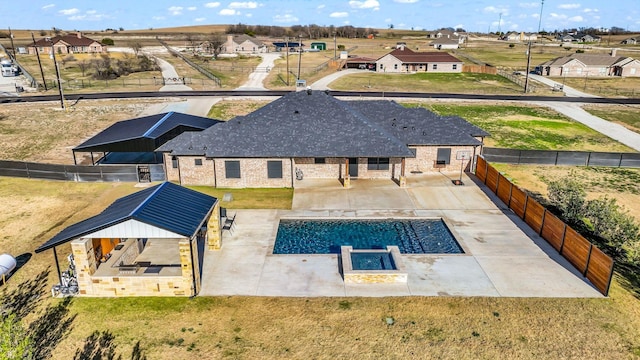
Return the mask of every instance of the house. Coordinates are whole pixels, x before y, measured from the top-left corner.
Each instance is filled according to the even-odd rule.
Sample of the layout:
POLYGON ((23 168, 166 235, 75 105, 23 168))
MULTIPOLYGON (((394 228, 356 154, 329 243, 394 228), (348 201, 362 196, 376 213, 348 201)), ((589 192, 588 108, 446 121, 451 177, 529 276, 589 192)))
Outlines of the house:
POLYGON ((536 72, 542 75, 547 76, 579 77, 594 76, 610 76, 633 77, 640 76, 640 61, 627 57, 616 56, 615 48, 611 55, 591 54, 584 54, 577 53, 562 57, 560 57, 544 62, 536 67, 536 72))
POLYGON ((558 39, 562 42, 574 42, 578 40, 571 35, 567 34, 564 35, 560 36, 559 37, 558 39))
POLYGON ((415 52, 403 46, 402 46, 379 58, 376 62, 376 68, 378 72, 397 73, 422 72, 440 72, 457 73, 462 72, 462 68, 463 62, 455 57, 445 52, 415 52))
POLYGON ((443 117, 422 108, 409 109, 391 101, 342 101, 324 92, 307 90, 288 94, 245 116, 241 116, 196 133, 185 132, 156 150, 164 153, 167 180, 187 185, 201 185, 236 188, 255 187, 295 187, 300 178, 335 179, 342 181, 345 187, 349 187, 351 179, 391 179, 403 187, 407 178, 421 173, 460 171, 461 166, 469 166, 469 158, 480 151, 482 139, 489 134, 458 117, 443 117), (466 154, 465 160, 458 160, 461 154, 466 154))
POLYGON ((634 38, 633 37, 625 39, 622 42, 621 40, 621 44, 632 45, 634 45, 638 43, 638 38, 634 38))
POLYGON ((580 42, 587 43, 598 42, 600 41, 600 37, 594 36, 587 34, 584 35, 580 37, 580 42))
POLYGON ((327 46, 325 42, 312 42, 310 46, 311 49, 314 49, 322 51, 327 50, 327 46))
POLYGON ((268 51, 267 46, 261 41, 253 37, 246 35, 242 34, 240 35, 228 35, 226 42, 222 46, 220 51, 224 54, 249 54, 264 53, 268 51))
POLYGON ((519 32, 509 32, 501 37, 501 40, 516 42, 532 41, 536 41, 537 39, 537 34, 532 33, 528 34, 523 32, 517 33, 519 32))
POLYGON ((79 32, 74 34, 60 35, 50 38, 39 39, 27 46, 28 53, 32 55, 36 55, 36 47, 39 54, 51 54, 52 47, 57 54, 91 53, 107 53, 107 46, 97 41, 84 36, 79 32))
POLYGON ((444 38, 440 38, 431 42, 429 45, 433 46, 434 48, 439 50, 444 49, 458 49, 460 44, 458 40, 456 39, 444 38))
POLYGON ((274 45, 276 51, 280 52, 281 51, 286 51, 286 50, 290 51, 297 52, 305 46, 305 44, 299 41, 285 41, 281 42, 275 42, 271 43, 274 45))
POLYGON ((81 296, 118 297, 125 296, 195 296, 199 292, 203 258, 205 246, 214 251, 221 247, 220 206, 216 198, 167 182, 160 184, 118 199, 99 214, 67 227, 36 249, 36 254, 53 248, 56 267, 60 269, 56 248, 70 243, 72 256, 68 257, 73 266, 61 276, 58 290, 66 294, 76 292, 81 296), (73 291, 69 291, 70 283, 77 284, 73 291))
POLYGON ((162 154, 155 153, 155 149, 185 131, 201 131, 222 121, 176 112, 168 112, 117 122, 72 149, 75 164, 77 164, 76 153, 90 153, 91 164, 102 163, 115 164, 113 163, 141 164, 162 163, 162 154), (102 155, 97 161, 93 155, 97 153, 102 155))
POLYGON ((442 29, 437 31, 427 34, 427 38, 432 39, 443 39, 456 40, 459 44, 463 44, 467 38, 467 33, 462 33, 448 29, 442 29))

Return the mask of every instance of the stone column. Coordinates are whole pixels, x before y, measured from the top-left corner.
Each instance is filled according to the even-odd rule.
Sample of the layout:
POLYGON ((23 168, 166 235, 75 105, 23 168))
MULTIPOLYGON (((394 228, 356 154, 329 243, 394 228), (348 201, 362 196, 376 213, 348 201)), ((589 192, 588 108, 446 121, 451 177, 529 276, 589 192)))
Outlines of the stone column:
POLYGON ((97 263, 95 257, 92 241, 92 239, 77 239, 70 243, 76 269, 79 291, 79 295, 93 295, 92 276, 97 270, 97 263))
POLYGON ((345 188, 349 188, 350 186, 349 166, 349 159, 347 158, 345 158, 345 170, 343 178, 343 187, 345 188))
POLYGON ((212 213, 208 221, 207 226, 207 234, 208 250, 220 250, 222 243, 222 239, 220 223, 220 204, 218 200, 213 208, 212 213))
POLYGON ((185 295, 192 296, 196 294, 197 289, 194 289, 193 278, 193 266, 191 250, 191 242, 187 239, 181 239, 179 242, 179 249, 180 259, 182 274, 182 278, 183 288, 185 291, 185 295), (186 291, 188 288, 191 291, 186 291))
POLYGON ((405 174, 406 162, 406 158, 402 158, 401 163, 401 173, 399 177, 399 185, 402 189, 402 187, 406 187, 406 178, 405 174))

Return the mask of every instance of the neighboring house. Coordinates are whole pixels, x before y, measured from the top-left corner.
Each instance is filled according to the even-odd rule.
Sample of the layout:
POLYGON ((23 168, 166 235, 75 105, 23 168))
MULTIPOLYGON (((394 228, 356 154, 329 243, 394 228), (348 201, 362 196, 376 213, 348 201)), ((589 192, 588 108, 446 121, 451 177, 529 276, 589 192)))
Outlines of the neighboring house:
POLYGON ((640 76, 640 61, 634 59, 629 57, 624 57, 616 56, 615 49, 611 55, 587 54, 579 54, 577 53, 566 56, 553 59, 536 66, 536 71, 540 74, 546 76, 581 77, 590 76, 609 76, 636 77, 640 76))
POLYGON ((455 73, 462 72, 462 68, 463 62, 455 57, 445 52, 415 52, 403 46, 402 46, 379 58, 376 62, 376 68, 378 72, 397 73, 428 72, 442 72, 455 73))
POLYGON ((561 42, 574 42, 578 40, 571 35, 565 34, 567 35, 563 35, 558 38, 561 42))
POLYGON ((509 41, 521 42, 526 41, 536 41, 537 39, 537 34, 532 33, 528 34, 523 32, 517 33, 519 32, 510 32, 502 36, 501 38, 502 40, 509 41))
POLYGON ((463 44, 466 41, 467 35, 466 33, 460 33, 447 29, 444 29, 427 34, 427 38, 432 39, 443 39, 456 40, 459 44, 463 44))
POLYGON ((621 44, 632 45, 634 45, 638 43, 638 39, 636 38, 628 38, 621 41, 621 44))
POLYGON ((580 42, 587 43, 598 42, 600 41, 600 37, 595 37, 588 34, 587 34, 580 37, 580 42))
POLYGON ((327 50, 327 44, 324 42, 312 42, 310 46, 311 49, 314 49, 322 51, 327 50))
POLYGON ((228 35, 227 40, 222 47, 221 52, 225 54, 247 54, 264 53, 268 51, 267 46, 261 41, 253 37, 247 35, 241 34, 243 35, 228 35))
POLYGON ((197 133, 186 132, 163 145, 157 150, 165 153, 165 167, 168 180, 187 185, 202 185, 233 188, 268 187, 296 187, 297 177, 341 180, 347 188, 352 178, 377 179, 391 179, 404 186, 406 178, 420 173, 439 172, 455 172, 470 165, 469 159, 480 152, 486 132, 458 117, 452 116, 443 117, 422 108, 406 108, 391 101, 341 101, 324 92, 308 90, 290 93, 247 115, 238 117, 197 133), (462 153, 469 155, 463 160, 456 160, 462 153))
MULTIPOLYGON (((36 249, 36 253, 51 249, 56 253, 56 248, 70 242, 75 271, 65 272, 77 282, 76 292, 82 296, 118 297, 123 296, 196 296, 200 288, 204 249, 217 250, 221 245, 220 206, 216 198, 167 182, 140 191, 117 200, 99 214, 69 226, 36 249)), ((58 289, 65 294, 69 293, 67 278, 61 276, 60 283, 68 290, 58 289)), ((56 268, 60 266, 56 255, 56 268)))
POLYGON ((344 68, 355 69, 360 69, 375 70, 376 66, 376 59, 372 58, 356 56, 348 57, 344 64, 344 68))
POLYGON ((27 46, 28 53, 34 55, 36 54, 36 47, 40 54, 51 54, 52 46, 56 54, 92 53, 107 53, 107 46, 97 41, 84 36, 79 32, 79 33, 56 36, 52 38, 48 38, 40 39, 27 46))
POLYGON ((444 49, 458 49, 460 44, 460 42, 456 39, 444 38, 440 38, 431 42, 429 45, 433 46, 434 48, 439 50, 444 49))

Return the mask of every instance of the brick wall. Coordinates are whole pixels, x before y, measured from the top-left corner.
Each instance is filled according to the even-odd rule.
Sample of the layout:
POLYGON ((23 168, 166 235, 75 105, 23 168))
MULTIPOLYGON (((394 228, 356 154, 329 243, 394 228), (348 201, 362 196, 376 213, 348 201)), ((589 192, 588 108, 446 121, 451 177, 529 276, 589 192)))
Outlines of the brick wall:
MULTIPOLYGON (((435 146, 421 146, 419 147, 411 147, 416 149, 416 158, 406 158, 406 164, 405 175, 410 176, 422 173, 445 172, 459 172, 461 164, 460 160, 456 160, 456 152, 462 150, 469 151, 470 155, 474 154, 474 146, 443 146, 439 147, 435 146), (434 164, 437 158, 437 148, 451 148, 451 155, 449 163, 440 168, 435 167, 434 164)), ((463 164, 464 168, 468 166, 470 159, 463 164)))
POLYGON ((271 159, 257 158, 255 159, 215 159, 215 170, 216 186, 226 188, 280 188, 292 186, 292 164, 291 159, 275 158, 271 159), (225 163, 226 160, 240 161, 240 178, 226 178, 225 163), (267 167, 267 161, 282 161, 282 178, 268 178, 267 167))
MULTIPOLYGON (((179 168, 175 168, 173 167, 172 156, 168 153, 164 153, 163 156, 164 166, 166 174, 167 181, 176 182, 180 182, 180 173, 179 168)), ((178 157, 178 161, 179 163, 179 159, 178 157)))

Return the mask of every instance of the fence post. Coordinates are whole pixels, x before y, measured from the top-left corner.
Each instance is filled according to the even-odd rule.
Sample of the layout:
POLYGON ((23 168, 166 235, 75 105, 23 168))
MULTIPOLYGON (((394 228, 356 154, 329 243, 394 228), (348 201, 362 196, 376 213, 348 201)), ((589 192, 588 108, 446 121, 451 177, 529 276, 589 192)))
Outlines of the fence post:
POLYGON ((584 275, 582 276, 586 276, 589 267, 590 259, 592 253, 593 245, 594 244, 590 243, 589 251, 588 254, 585 268, 582 274, 584 275))
POLYGON ((566 236, 567 224, 563 222, 564 226, 563 230, 562 239, 560 246, 560 249, 558 250, 559 254, 561 254, 562 255, 565 239, 566 236))
POLYGON ((528 206, 528 202, 529 196, 528 194, 525 194, 524 209, 522 217, 522 221, 523 220, 526 218, 526 214, 528 206))
POLYGON ((623 153, 620 153, 620 155, 618 167, 619 169, 621 166, 621 165, 623 157, 623 153))
POLYGON ((587 166, 588 167, 590 163, 591 152, 589 152, 588 155, 585 166, 587 166))
POLYGON ((542 216, 540 228, 538 232, 538 235, 541 236, 544 226, 545 219, 547 211, 547 210, 545 207, 542 216))

